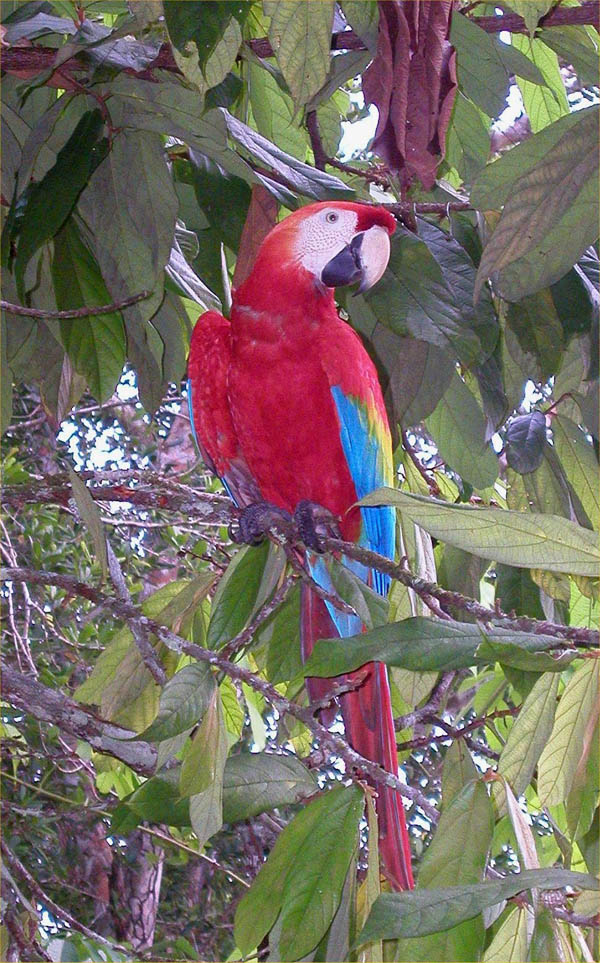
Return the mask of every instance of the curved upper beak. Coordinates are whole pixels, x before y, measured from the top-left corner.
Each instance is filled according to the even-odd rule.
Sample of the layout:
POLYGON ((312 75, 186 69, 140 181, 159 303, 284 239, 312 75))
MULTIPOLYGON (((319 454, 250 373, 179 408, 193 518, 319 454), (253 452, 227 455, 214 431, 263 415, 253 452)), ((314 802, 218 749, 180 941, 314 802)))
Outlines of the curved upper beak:
POLYGON ((368 290, 381 278, 388 264, 390 253, 390 243, 388 231, 379 225, 375 225, 366 231, 360 232, 337 254, 326 264, 321 273, 321 280, 324 285, 331 288, 360 282, 357 294, 368 290))

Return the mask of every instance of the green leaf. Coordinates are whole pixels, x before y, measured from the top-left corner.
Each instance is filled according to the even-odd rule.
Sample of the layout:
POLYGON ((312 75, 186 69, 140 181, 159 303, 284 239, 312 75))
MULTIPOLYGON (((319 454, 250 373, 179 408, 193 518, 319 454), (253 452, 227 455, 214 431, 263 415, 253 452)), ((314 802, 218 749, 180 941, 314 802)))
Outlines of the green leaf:
POLYGON ((487 277, 491 277, 499 294, 508 300, 515 301, 539 290, 562 277, 597 237, 598 203, 596 186, 598 158, 595 148, 597 141, 598 109, 591 107, 562 118, 503 156, 480 175, 473 188, 471 200, 480 210, 497 209, 505 201, 500 219, 483 252, 477 275, 476 295, 487 277), (492 200, 490 193, 493 185, 499 188, 492 200), (516 169, 520 159, 523 165, 516 169))
POLYGON ((291 681, 302 674, 302 663, 300 641, 300 605, 301 595, 300 586, 295 586, 284 602, 268 620, 261 627, 258 638, 268 643, 266 677, 274 684, 291 681))
POLYGON ((486 165, 490 151, 490 143, 489 124, 480 110, 459 90, 455 99, 451 120, 446 137, 445 158, 448 164, 455 168, 466 183, 471 183, 476 176, 486 165))
POLYGON ((225 676, 219 686, 225 722, 228 733, 237 741, 241 736, 244 727, 245 717, 245 713, 243 704, 239 698, 236 688, 231 679, 225 676))
POLYGON ((234 63, 242 40, 240 25, 248 12, 248 5, 236 2, 205 0, 186 0, 182 2, 171 0, 164 7, 165 22, 172 42, 174 55, 178 65, 186 77, 204 93, 208 87, 212 87, 222 82, 234 63))
POLYGON ((69 466, 69 474, 74 500, 81 520, 89 532, 93 545, 96 558, 101 568, 103 581, 108 575, 108 565, 106 541, 99 508, 90 494, 84 481, 80 479, 77 473, 69 466))
POLYGON ((495 598, 506 612, 514 611, 519 615, 526 615, 543 621, 545 617, 541 604, 538 586, 533 580, 528 570, 497 563, 496 568, 496 575, 495 598))
POLYGON ((208 648, 215 649, 220 648, 237 635, 248 622, 256 603, 268 555, 269 543, 266 542, 257 547, 245 547, 237 552, 220 581, 212 603, 211 619, 209 624, 206 644, 208 648))
MULTIPOLYGON (((121 376, 126 354, 125 331, 120 313, 116 311, 110 314, 92 315, 74 320, 64 320, 60 321, 61 339, 75 370, 84 377, 93 396, 101 403, 111 396, 121 376)), ((111 299, 97 264, 87 247, 83 243, 74 222, 69 220, 55 238, 52 272, 57 308, 61 310, 84 307, 98 307, 110 303, 111 299)))
POLYGON ((350 604, 366 627, 370 628, 384 624, 388 621, 389 604, 387 600, 368 586, 354 573, 335 559, 332 559, 328 566, 334 588, 342 600, 350 604))
POLYGON ((391 253, 388 267, 381 281, 364 296, 358 296, 347 305, 350 314, 368 311, 375 322, 379 322, 401 335, 410 334, 418 339, 440 347, 469 366, 480 357, 481 349, 480 339, 472 328, 470 316, 465 323, 442 268, 424 241, 407 231, 398 229, 391 240, 391 253))
POLYGON ((590 743, 598 716, 598 672, 595 660, 589 660, 569 679, 559 703, 551 735, 541 754, 538 765, 538 794, 541 805, 555 805, 564 801, 569 793, 577 767, 582 755, 589 752, 590 743))
MULTIPOLYGON (((539 39, 554 51, 563 60, 572 66, 579 79, 586 85, 596 85, 598 81, 598 45, 582 25, 566 25, 559 28, 544 29, 539 32, 539 39)), ((598 34, 596 32, 595 37, 597 41, 598 34)))
MULTIPOLYGON (((266 164, 290 183, 294 190, 319 200, 334 198, 351 198, 355 196, 355 192, 336 177, 318 170, 288 154, 236 118, 226 110, 220 109, 219 113, 225 122, 227 132, 236 143, 262 164, 266 164)), ((295 206, 294 197, 287 192, 288 197, 291 197, 291 204, 283 197, 286 206, 295 206)), ((269 182, 265 185, 274 193, 273 182, 269 182)))
MULTIPOLYGON (((431 844, 425 852, 418 876, 417 890, 452 885, 458 878, 465 883, 475 883, 482 879, 493 832, 494 820, 491 804, 485 784, 478 780, 468 782, 448 801, 444 800, 442 814, 431 844)), ((474 923, 465 922, 451 929, 414 940, 403 940, 399 947, 398 960, 472 961, 479 958, 484 942, 484 928, 481 919, 474 923)))
POLYGON ((569 835, 574 840, 580 840, 591 828, 595 812, 598 806, 600 792, 599 775, 600 761, 595 750, 598 745, 598 725, 591 741, 591 750, 589 754, 582 754, 578 764, 570 791, 565 804, 565 810, 569 835))
POLYGON ((598 483, 598 460, 593 448, 585 434, 573 421, 561 414, 552 418, 552 426, 554 446, 569 482, 579 499, 593 527, 598 530, 600 522, 600 505, 598 483))
POLYGON ((265 6, 265 12, 271 16, 269 36, 277 61, 297 107, 301 107, 311 99, 324 84, 329 70, 330 52, 334 7, 332 0, 322 0, 319 4, 311 6, 302 0, 270 0, 265 6))
POLYGON ((250 890, 241 900, 236 911, 234 932, 237 944, 244 955, 249 954, 261 941, 281 913, 280 951, 284 959, 298 959, 310 952, 319 942, 328 929, 339 904, 347 871, 358 842, 357 831, 363 807, 363 795, 358 787, 336 786, 310 803, 284 829, 250 890))
POLYGON ((96 109, 84 114, 67 142, 58 154, 55 165, 49 170, 42 180, 32 186, 28 192, 26 204, 21 223, 15 266, 15 274, 20 297, 24 297, 24 282, 25 270, 31 258, 41 245, 57 233, 69 215, 95 166, 102 160, 106 145, 104 141, 99 143, 104 124, 100 110, 96 109))
MULTIPOLYGON (((335 638, 317 641, 304 667, 305 676, 329 677, 352 671, 368 662, 377 661, 415 671, 448 671, 473 665, 493 663, 498 657, 510 659, 511 655, 529 653, 529 659, 533 653, 542 654, 544 650, 556 647, 556 639, 549 636, 525 634, 497 628, 490 629, 483 633, 479 626, 468 623, 437 621, 424 617, 414 617, 379 627, 367 632, 341 639, 335 638), (491 648, 495 643, 499 648, 491 648)), ((563 668, 565 662, 553 663, 557 671, 563 668)))
POLYGON ((259 133, 288 153, 304 161, 309 144, 306 131, 293 122, 295 111, 291 97, 281 87, 274 76, 262 66, 250 61, 248 65, 249 77, 249 93, 253 116, 259 133))
POLYGON ((190 826, 189 803, 187 799, 180 800, 175 779, 176 769, 166 774, 153 777, 144 783, 123 801, 123 810, 120 806, 114 813, 112 826, 115 832, 120 832, 120 821, 118 817, 127 810, 131 810, 142 820, 153 823, 164 823, 170 826, 190 826))
POLYGON ((447 542, 481 557, 520 567, 538 568, 570 574, 596 575, 600 553, 594 534, 571 521, 555 516, 444 503, 438 500, 385 488, 372 493, 361 500, 360 505, 392 504, 400 509, 403 516, 415 522, 436 538, 447 542))
POLYGON ((210 777, 205 789, 190 796, 190 820, 197 838, 199 848, 221 828, 223 820, 223 786, 224 770, 228 753, 228 741, 219 691, 216 690, 214 698, 194 739, 193 752, 184 759, 180 776, 179 786, 182 793, 188 788, 205 784, 210 777), (192 771, 194 764, 200 768, 196 774, 192 771))
POLYGON ((532 132, 536 133, 556 120, 569 113, 569 106, 556 54, 539 39, 513 34, 512 45, 526 56, 539 70, 545 83, 541 85, 517 76, 517 82, 522 94, 525 110, 530 121, 532 132))
POLYGON ((500 880, 441 888, 421 889, 408 892, 381 895, 376 902, 365 927, 360 935, 360 943, 382 938, 391 939, 409 936, 420 936, 446 929, 476 916, 483 910, 530 888, 549 889, 558 889, 566 886, 597 891, 600 887, 594 876, 561 869, 532 869, 509 875, 500 880))
POLYGON ((1 364, 0 389, 0 398, 1 402, 0 411, 0 434, 3 434, 9 426, 12 420, 13 375, 11 370, 8 365, 6 350, 7 341, 6 332, 6 322, 4 318, 2 320, 2 330, 0 340, 1 364))
POLYGON ((223 817, 225 822, 232 823, 247 819, 279 806, 291 805, 315 793, 318 787, 316 777, 293 755, 277 755, 273 753, 252 753, 244 752, 229 758, 225 768, 223 790, 223 817))
POLYGON ((206 693, 208 697, 201 723, 188 746, 188 750, 184 756, 180 773, 179 786, 181 796, 189 796, 201 793, 205 790, 218 778, 222 781, 223 771, 228 750, 227 732, 224 722, 220 693, 214 681, 206 693))
POLYGON ((111 151, 93 175, 79 202, 78 209, 93 238, 93 250, 112 299, 121 300, 148 289, 152 295, 123 311, 129 335, 136 327, 141 330, 142 322, 149 320, 161 304, 163 297, 164 268, 169 259, 174 233, 178 203, 171 176, 167 168, 161 135, 126 128, 113 142, 111 151))
POLYGON ((538 908, 528 956, 528 960, 532 963, 544 963, 549 960, 560 960, 564 958, 556 923, 548 907, 542 906, 538 908))
POLYGON ((434 440, 441 456, 448 466, 477 489, 483 489, 493 484, 498 474, 498 461, 493 449, 485 442, 486 422, 482 411, 474 397, 458 374, 454 373, 449 387, 434 411, 426 420, 427 428, 434 440))
POLYGON ((137 737, 147 741, 163 741, 186 731, 202 719, 214 694, 215 688, 214 677, 209 666, 204 663, 193 663, 180 669, 166 684, 161 693, 158 714, 152 725, 137 737))
MULTIPOLYGON (((506 6, 507 6, 524 19, 528 32, 532 35, 539 21, 551 8, 554 4, 555 0, 507 0, 506 6)), ((518 38, 518 34, 513 34, 512 39, 518 38)))
POLYGON ((528 916, 532 911, 527 907, 514 906, 510 909, 507 916, 498 927, 490 944, 483 956, 484 963, 520 963, 527 959, 527 952, 529 940, 528 935, 528 916))
POLYGON ((498 771, 510 784, 516 796, 521 795, 529 784, 540 756, 550 736, 555 718, 557 696, 560 677, 558 673, 543 673, 536 682, 525 700, 513 725, 500 755, 498 771))
POLYGON ((372 56, 376 55, 378 32, 378 6, 376 0, 344 0, 341 4, 344 16, 352 28, 363 41, 372 56))
POLYGON ((509 74, 492 38, 471 19, 463 15, 457 15, 452 18, 450 36, 450 41, 457 54, 457 76, 460 90, 488 115, 494 119, 504 110, 509 82, 509 74))
POLYGON ((452 236, 436 225, 420 218, 418 222, 419 235, 425 242, 442 270, 445 282, 451 290, 460 311, 462 323, 472 329, 477 335, 481 344, 482 353, 480 358, 481 362, 492 353, 497 344, 499 335, 499 325, 492 299, 488 292, 484 292, 476 305, 474 303, 474 293, 476 270, 472 258, 465 248, 452 236))

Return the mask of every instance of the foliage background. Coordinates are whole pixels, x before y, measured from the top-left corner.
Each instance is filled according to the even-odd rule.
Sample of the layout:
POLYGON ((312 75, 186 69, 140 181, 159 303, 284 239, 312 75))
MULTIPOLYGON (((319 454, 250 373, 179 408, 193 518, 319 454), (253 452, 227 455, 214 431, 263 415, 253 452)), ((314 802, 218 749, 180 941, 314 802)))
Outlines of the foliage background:
MULTIPOLYGON (((351 159, 338 153, 342 130, 365 119, 362 76, 403 64, 377 47, 381 8, 369 0, 237 2, 2 1, 2 338, 3 514, 2 917, 0 956, 8 960, 229 959, 258 959, 587 960, 597 958, 598 815, 597 729, 598 495, 597 3, 535 1, 457 4, 450 24, 458 81, 451 114, 427 143, 427 162, 414 172, 362 146, 351 159), (333 567, 339 597, 359 610, 369 631, 355 643, 317 649, 311 671, 334 675, 375 655, 389 663, 418 888, 412 895, 380 895, 372 804, 339 727, 327 732, 307 706, 298 646, 298 571, 290 569, 280 540, 241 551, 228 540, 231 507, 197 458, 190 435, 183 379, 191 329, 202 309, 230 305, 230 288, 248 273, 257 245, 276 218, 311 200, 347 197, 385 202, 400 220, 387 273, 372 293, 340 301, 378 366, 396 443, 398 523, 406 562, 396 568, 388 605, 333 567), (518 88, 524 107, 518 117, 496 121, 518 88)), ((397 150, 410 127, 393 120, 410 106, 413 135, 422 134, 431 105, 411 75, 388 120, 397 150)), ((426 54, 445 42, 450 5, 420 3, 420 41, 426 54)), ((439 76, 430 56, 427 90, 439 76)))

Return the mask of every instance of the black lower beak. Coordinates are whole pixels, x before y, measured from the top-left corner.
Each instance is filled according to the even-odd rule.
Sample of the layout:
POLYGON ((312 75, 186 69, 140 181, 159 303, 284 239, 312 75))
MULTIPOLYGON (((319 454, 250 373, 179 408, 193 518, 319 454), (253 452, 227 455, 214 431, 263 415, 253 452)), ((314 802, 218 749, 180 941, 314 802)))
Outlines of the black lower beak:
POLYGON ((354 237, 349 245, 345 247, 333 258, 327 263, 321 274, 321 280, 324 285, 331 288, 352 284, 362 278, 362 264, 360 254, 364 231, 354 237))

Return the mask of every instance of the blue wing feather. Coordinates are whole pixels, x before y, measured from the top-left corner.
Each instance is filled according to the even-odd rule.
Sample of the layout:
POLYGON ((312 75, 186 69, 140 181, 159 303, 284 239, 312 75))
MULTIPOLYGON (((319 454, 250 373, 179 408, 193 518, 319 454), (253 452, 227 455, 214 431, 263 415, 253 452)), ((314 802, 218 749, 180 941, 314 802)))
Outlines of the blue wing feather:
MULTIPOLYGON (((378 488, 392 483, 391 450, 385 451, 375 425, 370 422, 366 407, 356 398, 344 394, 340 387, 334 386, 331 390, 335 402, 340 424, 340 436, 344 453, 354 482, 358 499, 378 488)), ((359 543, 366 547, 393 560, 395 551, 395 513, 392 506, 361 508, 362 528, 359 543)), ((354 560, 344 556, 342 560, 346 566, 383 596, 387 594, 390 582, 389 576, 369 568, 354 560)), ((326 603, 330 615, 341 637, 359 634, 363 625, 358 618, 342 613, 330 604, 326 603)), ((329 593, 335 590, 324 560, 311 554, 308 558, 311 573, 319 585, 329 593)))

